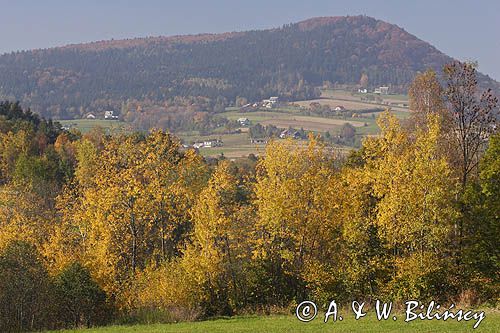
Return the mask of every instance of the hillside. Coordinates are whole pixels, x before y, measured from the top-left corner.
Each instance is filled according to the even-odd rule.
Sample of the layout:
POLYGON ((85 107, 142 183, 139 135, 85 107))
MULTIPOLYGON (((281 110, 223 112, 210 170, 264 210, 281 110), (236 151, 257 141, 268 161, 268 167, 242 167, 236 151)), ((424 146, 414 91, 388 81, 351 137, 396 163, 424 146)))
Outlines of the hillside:
MULTIPOLYGON (((0 99, 18 99, 24 105, 45 116, 63 119, 79 118, 88 112, 99 113, 106 109, 123 110, 125 101, 137 101, 160 106, 173 103, 208 111, 217 110, 234 103, 238 96, 251 101, 275 94, 286 100, 309 99, 317 96, 316 87, 324 83, 357 84, 363 72, 367 74, 369 86, 390 85, 394 92, 404 91, 416 73, 429 67, 438 70, 452 58, 397 26, 365 16, 316 18, 274 29, 220 34, 205 34, 190 36, 158 37, 105 41, 0 55, 0 99)), ((481 75, 480 80, 499 90, 499 83, 481 75)))

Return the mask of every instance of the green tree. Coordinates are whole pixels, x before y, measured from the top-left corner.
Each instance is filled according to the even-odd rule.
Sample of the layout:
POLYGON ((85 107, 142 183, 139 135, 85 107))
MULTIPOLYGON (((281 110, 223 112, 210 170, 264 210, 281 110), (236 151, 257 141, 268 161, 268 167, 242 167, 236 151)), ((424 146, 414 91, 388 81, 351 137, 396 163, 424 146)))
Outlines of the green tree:
POLYGON ((480 170, 479 183, 471 184, 468 188, 466 194, 466 203, 471 209, 467 213, 467 235, 465 253, 466 262, 475 281, 482 278, 486 278, 491 289, 499 288, 500 254, 500 250, 498 246, 498 241, 500 238, 500 217, 500 133, 490 137, 489 146, 480 164, 480 170))
POLYGON ((104 323, 110 316, 110 308, 106 302, 106 294, 91 277, 89 270, 78 263, 72 263, 56 276, 54 280, 54 289, 56 294, 57 306, 59 308, 58 319, 66 325, 77 327, 84 325, 88 327, 104 323))
POLYGON ((51 303, 49 297, 49 292, 50 284, 48 275, 40 258, 39 254, 33 245, 20 241, 15 241, 9 243, 0 255, 0 331, 11 331, 36 330, 46 327, 51 309, 51 303))

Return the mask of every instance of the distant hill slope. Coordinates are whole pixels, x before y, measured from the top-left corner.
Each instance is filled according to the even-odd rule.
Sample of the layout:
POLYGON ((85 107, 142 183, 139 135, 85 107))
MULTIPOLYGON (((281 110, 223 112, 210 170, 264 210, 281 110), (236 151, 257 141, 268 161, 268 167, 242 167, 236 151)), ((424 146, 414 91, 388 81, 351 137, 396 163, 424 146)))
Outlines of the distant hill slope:
MULTIPOLYGON (((397 26, 365 16, 316 18, 274 29, 220 34, 206 34, 190 36, 160 37, 105 41, 47 49, 12 53, 0 56, 0 99, 16 99, 45 116, 60 118, 80 117, 87 112, 98 112, 108 108, 119 109, 124 101, 130 99, 161 103, 179 96, 193 105, 202 100, 207 109, 233 102, 239 95, 251 101, 275 94, 285 99, 300 99, 312 97, 316 94, 314 87, 327 82, 346 84, 357 84, 363 72, 367 74, 370 86, 389 85, 396 91, 406 89, 416 73, 429 67, 440 70, 451 58, 397 26)), ((498 90, 500 84, 482 75, 479 80, 498 90)))

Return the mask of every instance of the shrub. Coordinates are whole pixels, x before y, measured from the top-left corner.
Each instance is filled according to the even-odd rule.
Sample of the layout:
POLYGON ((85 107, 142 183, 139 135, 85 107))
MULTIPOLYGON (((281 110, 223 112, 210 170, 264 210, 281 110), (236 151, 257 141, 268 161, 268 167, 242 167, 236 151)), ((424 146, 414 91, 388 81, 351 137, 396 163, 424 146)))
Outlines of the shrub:
POLYGON ((105 292, 99 286, 92 278, 88 269, 77 263, 71 263, 55 278, 54 285, 59 307, 59 318, 64 326, 90 326, 102 324, 110 317, 111 307, 107 305, 105 292))

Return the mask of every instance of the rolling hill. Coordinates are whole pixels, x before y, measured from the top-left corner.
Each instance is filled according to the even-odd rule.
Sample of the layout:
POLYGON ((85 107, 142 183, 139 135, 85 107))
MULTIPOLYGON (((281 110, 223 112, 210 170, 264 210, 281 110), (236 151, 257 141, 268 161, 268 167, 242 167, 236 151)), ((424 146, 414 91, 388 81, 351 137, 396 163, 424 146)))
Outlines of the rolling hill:
MULTIPOLYGON (((451 58, 398 26, 366 16, 316 18, 268 30, 166 37, 157 37, 104 41, 53 48, 9 53, 0 56, 0 99, 20 100, 22 104, 47 117, 62 119, 78 118, 89 112, 101 112, 106 109, 121 110, 126 101, 137 101, 155 105, 162 105, 175 103, 186 106, 193 105, 208 111, 216 110, 235 102, 236 97, 243 97, 250 102, 273 94, 289 100, 312 98, 318 96, 316 87, 326 82, 345 84, 357 84, 363 73, 367 74, 369 86, 390 85, 394 92, 405 91, 416 73, 430 67, 439 71, 451 58)), ((500 84, 484 75, 479 78, 481 83, 500 91, 500 84)))

